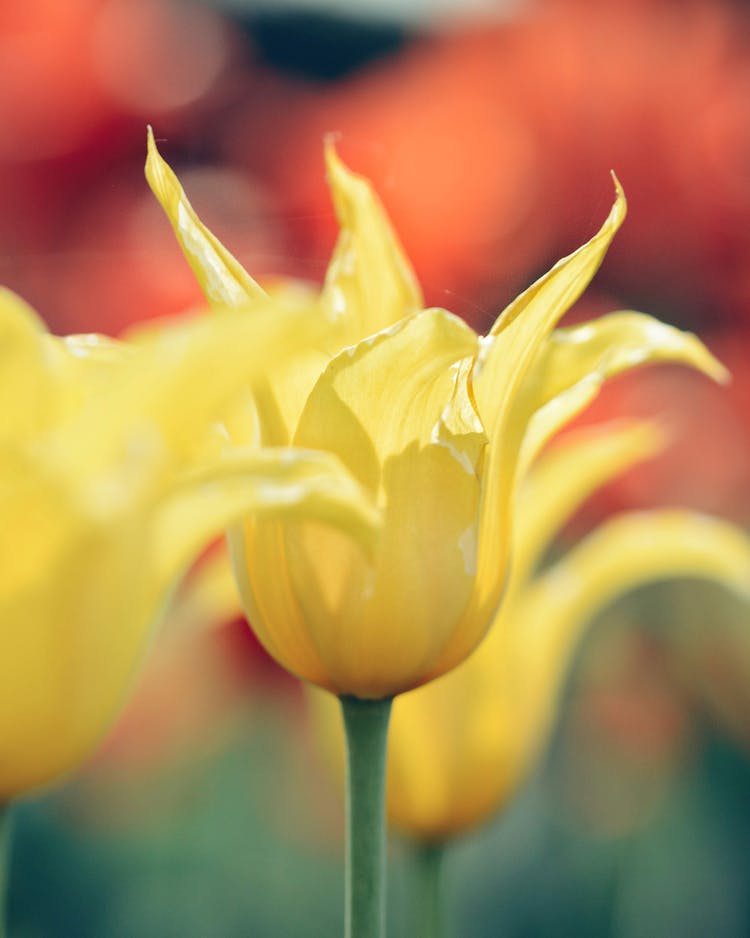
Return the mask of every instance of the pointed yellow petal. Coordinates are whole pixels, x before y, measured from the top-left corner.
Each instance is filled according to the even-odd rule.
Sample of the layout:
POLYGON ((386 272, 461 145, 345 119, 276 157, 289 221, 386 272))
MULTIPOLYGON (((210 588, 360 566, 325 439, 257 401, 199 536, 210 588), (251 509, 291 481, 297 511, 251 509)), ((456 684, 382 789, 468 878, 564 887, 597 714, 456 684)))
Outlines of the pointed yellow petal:
POLYGON ((214 305, 230 307, 246 306, 255 300, 264 298, 266 294, 231 254, 201 222, 187 198, 175 174, 159 154, 152 129, 148 127, 148 153, 145 171, 149 185, 168 216, 184 254, 210 303, 214 305))
POLYGON ((517 682, 523 696, 518 702, 518 712, 524 714, 529 760, 537 750, 551 722, 556 692, 582 632, 598 611, 623 592, 651 581, 675 577, 713 580, 740 594, 746 601, 750 599, 750 539, 734 525, 711 517, 676 509, 624 514, 606 523, 568 553, 530 587, 516 605, 514 614, 523 627, 517 631, 517 682))
POLYGON ((488 336, 483 340, 474 378, 474 387, 479 414, 485 427, 492 431, 498 421, 507 417, 513 397, 541 345, 563 315, 579 297, 598 269, 615 234, 625 217, 626 205, 623 191, 615 178, 616 200, 603 226, 592 239, 572 254, 558 262, 552 269, 514 300, 498 318, 488 336))
POLYGON ((338 157, 333 144, 328 141, 325 153, 329 183, 340 227, 340 234, 327 274, 321 302, 327 316, 333 321, 341 319, 344 327, 346 344, 352 344, 421 309, 423 304, 420 288, 383 208, 369 181, 351 172, 338 157))
POLYGON ((174 488, 160 505, 155 523, 155 545, 154 572, 159 582, 170 583, 200 551, 232 524, 251 513, 257 517, 316 520, 343 530, 360 542, 366 550, 372 551, 379 531, 380 515, 371 501, 337 459, 329 453, 289 449, 265 450, 227 449, 211 463, 178 479, 174 488))
MULTIPOLYGON (((620 184, 615 180, 617 197, 609 216, 598 233, 576 252, 561 261, 510 305, 497 321, 489 336, 483 341, 474 376, 474 389, 478 411, 490 439, 483 475, 487 481, 483 489, 480 524, 476 606, 494 608, 499 599, 502 580, 498 573, 507 567, 511 520, 510 508, 520 450, 530 413, 519 397, 526 376, 541 346, 559 319, 582 292, 598 268, 614 235, 625 216, 626 204, 620 184)), ((468 630, 449 652, 447 661, 458 661, 477 643, 479 636, 468 630)), ((473 618, 478 624, 484 616, 480 615, 473 618)))
POLYGON ((634 465, 656 454, 664 444, 664 432, 653 422, 621 420, 568 433, 562 442, 544 455, 519 487, 514 512, 515 517, 512 573, 513 581, 519 585, 532 574, 541 557, 561 528, 583 502, 599 488, 634 465))

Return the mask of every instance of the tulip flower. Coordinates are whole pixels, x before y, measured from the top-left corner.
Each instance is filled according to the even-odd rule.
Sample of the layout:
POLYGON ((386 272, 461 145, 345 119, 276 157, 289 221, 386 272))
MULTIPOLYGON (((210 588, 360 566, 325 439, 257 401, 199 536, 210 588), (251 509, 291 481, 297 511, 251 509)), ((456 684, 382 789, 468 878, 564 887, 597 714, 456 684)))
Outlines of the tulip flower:
POLYGON ((2 529, 0 543, 0 805, 71 770, 89 754, 110 723, 127 690, 157 614, 179 574, 229 522, 249 511, 314 512, 335 523, 337 511, 360 511, 362 539, 376 522, 347 471, 325 454, 239 449, 226 456, 220 434, 208 431, 240 386, 304 339, 305 331, 295 314, 274 309, 272 315, 206 317, 148 331, 127 345, 98 337, 53 338, 23 301, 7 291, 0 293, 0 420, 2 529))
MULTIPOLYGON (((562 261, 510 305, 484 339, 445 309, 422 309, 421 292, 382 207, 368 183, 345 168, 330 144, 326 150, 329 179, 341 230, 322 291, 309 299, 310 315, 328 323, 327 341, 273 386, 256 387, 257 421, 264 444, 300 446, 336 454, 368 493, 384 527, 372 557, 343 533, 312 524, 247 523, 233 538, 238 581, 251 623, 268 652, 291 672, 334 693, 368 699, 389 698, 439 676, 463 660, 480 642, 500 601, 508 569, 513 494, 518 471, 549 436, 589 402, 607 377, 645 362, 666 359, 687 363, 722 381, 726 372, 695 338, 639 313, 617 313, 572 329, 553 329, 593 276, 626 212, 621 188, 602 229, 584 246, 562 261)), ((210 302, 225 305, 263 302, 264 292, 199 220, 172 171, 161 158, 150 135, 147 175, 210 302)))
MULTIPOLYGON (((380 936, 383 925, 383 853, 382 788, 390 699, 450 671, 477 647, 495 615, 508 577, 516 481, 547 439, 594 397, 605 378, 645 362, 663 359, 685 362, 721 381, 726 373, 696 338, 637 313, 618 313, 574 329, 556 330, 557 322, 588 285, 626 213, 625 198, 617 181, 615 203, 601 230, 510 304, 483 339, 459 318, 444 309, 423 309, 422 293, 384 210, 368 182, 347 169, 329 143, 325 162, 341 232, 320 293, 307 290, 310 316, 327 324, 326 341, 276 382, 255 382, 254 413, 230 428, 240 441, 255 426, 264 444, 298 446, 335 455, 362 486, 383 523, 371 555, 341 527, 335 530, 316 521, 248 521, 231 534, 236 574, 248 616, 263 646, 290 672, 341 697, 348 744, 347 937, 380 936)), ((146 174, 209 301, 221 305, 263 303, 267 295, 198 217, 150 134, 146 174)))

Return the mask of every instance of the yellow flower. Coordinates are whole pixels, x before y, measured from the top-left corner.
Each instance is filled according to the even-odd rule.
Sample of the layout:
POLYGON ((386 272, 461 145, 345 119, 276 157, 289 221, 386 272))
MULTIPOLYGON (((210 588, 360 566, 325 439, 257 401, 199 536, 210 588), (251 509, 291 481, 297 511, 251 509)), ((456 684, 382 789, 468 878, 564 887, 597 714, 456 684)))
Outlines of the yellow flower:
MULTIPOLYGON (((725 372, 696 339, 638 313, 617 313, 577 328, 554 330, 557 322, 590 282, 626 212, 619 184, 613 209, 598 234, 513 301, 483 339, 461 320, 443 309, 424 309, 420 288, 370 184, 345 168, 329 144, 326 150, 328 175, 341 232, 320 294, 304 291, 312 316, 330 325, 325 343, 275 382, 255 383, 256 419, 264 444, 293 445, 335 454, 360 483, 384 521, 372 557, 345 533, 311 522, 284 523, 253 521, 231 535, 236 573, 249 619, 264 646, 288 670, 337 694, 379 699, 407 691, 452 669, 475 648, 487 630, 501 598, 508 570, 513 497, 518 473, 550 435, 591 400, 606 377, 644 362, 665 359, 685 362, 720 380, 725 372)), ((265 294, 200 221, 150 135, 147 175, 210 302, 247 305, 265 294)))
MULTIPOLYGON (((394 700, 390 729, 387 773, 388 815, 393 825, 421 843, 439 843, 484 822, 507 802, 533 767, 554 720, 561 683, 584 630, 602 608, 621 593, 647 582, 672 577, 694 577, 715 580, 750 600, 750 540, 730 523, 696 513, 671 509, 624 513, 607 521, 558 560, 540 570, 540 561, 565 521, 594 490, 652 453, 660 437, 651 424, 623 423, 573 433, 540 460, 523 482, 515 505, 514 566, 504 602, 484 642, 470 658, 446 676, 394 700)), ((314 722, 333 762, 343 765, 343 741, 339 715, 327 694, 310 694, 314 722)))
POLYGON ((145 332, 126 345, 95 336, 54 338, 22 300, 5 290, 0 295, 0 594, 0 804, 68 771, 85 757, 103 733, 122 700, 145 645, 148 630, 176 577, 204 546, 229 523, 248 511, 314 512, 334 524, 343 510, 348 525, 359 510, 361 537, 366 542, 376 520, 346 471, 326 454, 240 449, 225 455, 218 434, 208 431, 225 406, 249 378, 304 340, 305 328, 292 313, 276 309, 251 317, 217 315, 145 332))

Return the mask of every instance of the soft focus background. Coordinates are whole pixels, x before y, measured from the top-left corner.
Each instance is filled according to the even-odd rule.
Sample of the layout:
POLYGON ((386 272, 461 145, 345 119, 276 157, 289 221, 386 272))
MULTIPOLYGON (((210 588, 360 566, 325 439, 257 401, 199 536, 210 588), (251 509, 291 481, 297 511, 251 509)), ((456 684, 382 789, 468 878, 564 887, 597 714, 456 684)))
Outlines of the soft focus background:
MULTIPOLYGON (((451 308, 482 330, 517 291, 596 230, 613 200, 609 169, 615 169, 629 197, 630 215, 585 301, 572 315, 582 318, 616 308, 638 308, 700 333, 736 376, 730 389, 715 388, 694 374, 664 367, 614 381, 587 420, 625 413, 665 415, 675 440, 669 452, 609 487, 572 527, 576 536, 609 510, 670 503, 710 510, 747 526, 750 514, 750 5, 726 0, 411 0, 78 0, 27 0, 0 4, 0 279, 40 309, 54 331, 120 331, 136 320, 174 314, 200 302, 197 288, 142 174, 148 122, 202 216, 255 275, 321 279, 336 229, 323 178, 321 137, 334 130, 342 157, 375 181, 420 275, 429 303, 451 308)), ((265 658, 242 621, 215 622, 187 583, 159 637, 134 701, 99 756, 79 780, 18 810, 10 900, 11 938, 334 937, 342 932, 342 795, 319 761, 298 687, 265 658)), ((737 938, 750 935, 750 635, 747 610, 715 588, 687 583, 649 588, 615 605, 594 627, 572 670, 551 749, 530 785, 488 829, 458 844, 448 864, 454 933, 462 938, 573 936, 737 938)), ((393 842, 392 935, 402 937, 408 870, 402 848, 393 842)))

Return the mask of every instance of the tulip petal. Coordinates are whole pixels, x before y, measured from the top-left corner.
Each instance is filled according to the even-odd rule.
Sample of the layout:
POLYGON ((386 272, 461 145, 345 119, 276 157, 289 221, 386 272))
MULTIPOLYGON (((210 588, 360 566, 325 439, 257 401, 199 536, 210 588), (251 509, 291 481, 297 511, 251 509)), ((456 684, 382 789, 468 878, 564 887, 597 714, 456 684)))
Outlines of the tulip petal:
POLYGON ((720 383, 729 381, 729 373, 695 335, 677 329, 641 313, 621 311, 578 326, 553 331, 541 348, 526 378, 519 396, 531 419, 523 441, 519 470, 521 477, 547 441, 596 397, 605 381, 621 372, 648 364, 672 362, 693 367, 720 383))
POLYGON ((158 152, 152 129, 149 126, 147 141, 148 153, 145 170, 147 180, 154 194, 167 215, 185 256, 208 300, 213 305, 228 307, 248 306, 252 301, 265 298, 266 294, 241 265, 199 219, 174 173, 158 152))
POLYGON ((519 486, 514 512, 516 523, 514 527, 512 578, 519 587, 531 576, 542 555, 568 519, 596 490, 640 462, 656 454, 664 444, 664 432, 654 422, 618 420, 568 433, 561 442, 543 456, 519 486))
POLYGON ((674 577, 707 579, 722 584, 746 600, 750 598, 750 540, 732 524, 704 515, 678 510, 627 513, 606 522, 564 556, 529 588, 515 607, 514 615, 523 628, 518 630, 515 662, 519 692, 516 712, 525 720, 529 759, 536 752, 550 724, 561 681, 582 632, 600 610, 619 595, 648 582, 674 577))
POLYGON ((473 472, 458 461, 448 447, 438 444, 420 446, 416 443, 387 461, 382 477, 385 502, 382 533, 371 563, 366 565, 342 538, 327 536, 317 527, 305 525, 289 530, 286 535, 293 585, 335 693, 375 698, 390 696, 418 685, 439 655, 464 611, 473 588, 479 484, 473 472))
POLYGON ((595 236, 575 252, 563 259, 512 302, 497 319, 488 336, 483 340, 475 371, 474 386, 478 410, 484 425, 491 434, 497 423, 507 421, 514 396, 541 345, 563 315, 579 297, 598 269, 615 234, 625 217, 626 205, 623 191, 615 178, 616 199, 608 218, 595 236))
POLYGON ((235 448, 228 450, 210 464, 181 477, 159 507, 154 527, 155 549, 154 568, 157 580, 163 583, 171 582, 200 550, 232 524, 251 512, 257 517, 272 517, 286 520, 301 519, 319 521, 341 529, 361 543, 366 551, 372 552, 380 527, 380 514, 361 488, 335 457, 325 452, 281 449, 272 450, 235 448))
POLYGON ((321 301, 325 313, 332 321, 341 320, 345 330, 345 344, 353 344, 422 309, 423 301, 418 283, 382 205, 368 180, 351 172, 338 157, 331 141, 326 143, 325 156, 329 183, 340 228, 340 233, 327 273, 321 301))
POLYGON ((6 624, 0 661, 0 684, 3 690, 0 711, 0 797, 2 801, 68 771, 89 753, 119 705, 143 648, 145 634, 157 609, 145 601, 149 582, 147 563, 141 567, 135 560, 145 557, 143 535, 145 520, 135 507, 115 524, 105 525, 83 512, 76 494, 29 461, 14 481, 5 473, 9 466, 4 459, 1 484, 4 533, 0 541, 4 576, 0 580, 0 621, 6 624))
MULTIPOLYGON (((258 518, 229 529, 228 536, 232 563, 244 610, 256 636, 272 657, 293 674, 331 691, 335 692, 321 658, 320 652, 308 625, 291 581, 285 540, 286 524, 258 518)), ((318 549, 325 552, 328 539, 339 538, 356 549, 355 544, 345 535, 324 526, 310 525, 319 529, 321 536, 318 542, 318 549)))
MULTIPOLYGON (((363 486, 375 492, 381 484, 381 468, 387 459, 416 442, 422 445, 437 441, 446 404, 454 399, 461 372, 460 362, 475 353, 476 334, 461 320, 444 310, 428 309, 364 340, 352 348, 346 349, 332 360, 312 391, 303 412, 294 441, 295 445, 335 452, 363 486)), ((459 460, 460 435, 453 438, 459 460)))
POLYGON ((516 479, 523 479, 543 448, 556 433, 584 410, 599 394, 602 384, 600 375, 593 373, 587 375, 576 383, 561 392, 534 411, 532 403, 526 402, 528 406, 524 409, 519 403, 517 419, 521 420, 523 412, 527 414, 527 428, 523 438, 516 467, 516 479))
POLYGON ((720 383, 725 383, 730 379, 727 370, 692 333, 682 331, 645 314, 623 310, 580 325, 554 330, 541 349, 530 373, 528 389, 540 406, 587 375, 593 373, 600 375, 603 380, 640 365, 661 362, 675 362, 693 367, 720 383))
POLYGON ((126 464, 129 451, 138 450, 133 462, 144 468, 146 452, 153 452, 153 472, 193 457, 204 443, 200 433, 221 417, 243 385, 278 361, 285 359, 315 332, 313 322, 295 312, 278 309, 267 302, 255 310, 253 316, 237 316, 227 312, 149 330, 132 338, 133 350, 113 372, 108 385, 66 430, 61 461, 80 472, 93 472, 111 463, 126 464))
MULTIPOLYGON (((153 191, 169 218, 181 247, 209 302, 217 308, 240 308, 255 313, 258 303, 266 307, 269 296, 279 305, 316 319, 320 328, 326 321, 325 316, 315 316, 321 309, 316 295, 304 285, 283 280, 267 293, 250 276, 232 255, 202 223, 191 206, 176 176, 158 152, 152 132, 149 127, 146 176, 153 191)), ((239 443, 250 442, 249 424, 255 423, 263 445, 284 445, 288 443, 295 427, 304 399, 327 361, 321 352, 312 349, 300 358, 293 369, 285 369, 273 383, 273 390, 266 376, 257 375, 253 383, 254 397, 250 416, 245 406, 230 430, 239 443)), ((336 352, 344 343, 337 328, 334 335, 325 335, 320 329, 319 342, 327 346, 334 342, 336 352)))
POLYGON ((54 390, 51 372, 52 359, 45 341, 48 337, 43 323, 31 307, 10 290, 0 287, 0 439, 26 437, 49 422, 50 411, 54 409, 54 390))
MULTIPOLYGON (((609 216, 597 234, 577 251, 562 260, 514 301, 497 320, 489 336, 483 340, 474 375, 474 390, 478 412, 490 439, 484 472, 487 482, 483 489, 480 517, 477 587, 475 605, 480 610, 493 610, 500 598, 510 545, 511 505, 520 449, 530 414, 519 392, 541 346, 560 318, 583 291, 598 268, 614 235, 624 218, 626 210, 625 197, 616 179, 617 197, 609 216)), ((471 627, 457 633, 455 641, 446 653, 446 662, 450 666, 463 659, 481 638, 471 627)), ((472 614, 468 621, 479 626, 486 616, 472 614)))

